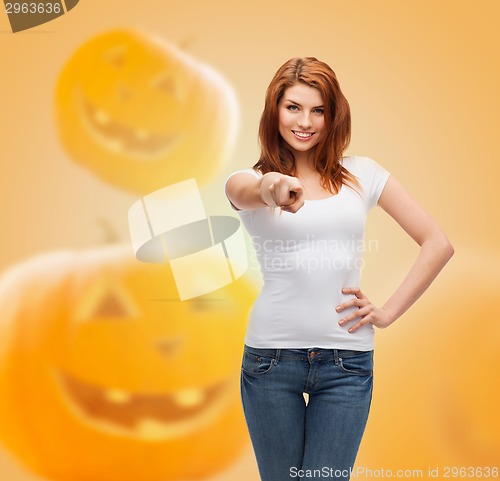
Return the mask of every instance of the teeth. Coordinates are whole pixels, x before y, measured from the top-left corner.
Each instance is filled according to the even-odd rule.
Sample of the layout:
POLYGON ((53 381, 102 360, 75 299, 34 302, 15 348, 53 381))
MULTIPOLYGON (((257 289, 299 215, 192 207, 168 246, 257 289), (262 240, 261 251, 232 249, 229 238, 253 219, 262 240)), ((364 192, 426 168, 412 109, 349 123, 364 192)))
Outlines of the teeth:
POLYGON ((204 398, 204 394, 202 390, 198 389, 188 389, 180 391, 173 393, 173 396, 178 405, 185 407, 191 407, 201 403, 204 398))
POLYGON ((146 437, 150 437, 161 436, 165 433, 165 425, 153 419, 144 418, 136 423, 136 429, 139 435, 146 437))
POLYGON ((110 149, 112 150, 119 151, 123 150, 123 142, 117 139, 110 139, 112 140, 108 140, 107 144, 110 149))
POLYGON ((96 122, 103 125, 109 123, 110 119, 109 117, 104 111, 100 110, 96 110, 94 114, 94 115, 96 122))
POLYGON ((310 133, 305 133, 294 131, 293 131, 295 135, 296 135, 303 138, 307 138, 312 136, 314 134, 310 133))
MULTIPOLYGON (((202 390, 193 388, 194 389, 186 389, 173 393, 172 396, 180 407, 193 407, 203 402, 204 394, 202 390)), ((132 397, 128 392, 116 389, 108 389, 103 393, 106 400, 112 403, 121 404, 129 402, 132 397)))
POLYGON ((131 399, 131 395, 128 393, 124 391, 116 390, 111 390, 107 389, 104 393, 105 398, 110 402, 118 404, 122 404, 127 402, 131 399))

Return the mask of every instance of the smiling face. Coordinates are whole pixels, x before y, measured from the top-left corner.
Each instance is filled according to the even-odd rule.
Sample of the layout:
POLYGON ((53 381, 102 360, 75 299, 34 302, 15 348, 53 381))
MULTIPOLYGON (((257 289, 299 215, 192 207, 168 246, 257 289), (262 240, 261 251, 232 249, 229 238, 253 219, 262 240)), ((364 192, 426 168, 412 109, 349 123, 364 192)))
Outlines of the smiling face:
POLYGON ((296 156, 309 151, 319 143, 322 138, 324 130, 324 112, 322 96, 319 90, 302 83, 297 83, 286 89, 278 105, 279 123, 279 133, 285 141, 293 150, 296 156))
POLYGON ((167 265, 141 263, 131 256, 129 245, 79 253, 69 252, 47 255, 27 262, 0 284, 0 307, 5 314, 0 329, 0 337, 3 341, 0 355, 0 437, 22 461, 43 476, 59 480, 114 478, 124 481, 157 481, 207 477, 230 464, 247 443, 248 438, 240 406, 238 385, 242 343, 248 310, 255 296, 255 290, 243 277, 220 289, 188 301, 179 301, 173 277, 167 265), (38 433, 40 442, 32 443, 33 433, 38 433), (34 289, 37 293, 36 300, 29 295, 34 289))

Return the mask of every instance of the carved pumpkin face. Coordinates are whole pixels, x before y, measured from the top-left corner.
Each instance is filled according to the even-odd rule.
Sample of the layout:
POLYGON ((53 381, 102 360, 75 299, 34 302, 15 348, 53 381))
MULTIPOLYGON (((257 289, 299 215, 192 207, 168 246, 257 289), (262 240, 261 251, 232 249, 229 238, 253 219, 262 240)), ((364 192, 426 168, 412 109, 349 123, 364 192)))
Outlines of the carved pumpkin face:
POLYGON ((56 106, 57 120, 61 141, 72 159, 86 167, 109 183, 137 193, 148 193, 169 184, 194 177, 201 185, 215 174, 226 158, 237 132, 238 114, 235 96, 230 86, 214 70, 192 59, 171 44, 147 34, 131 30, 116 30, 96 36, 77 50, 65 65, 58 82, 56 92, 56 106))
POLYGON ((112 247, 85 253, 67 252, 42 256, 17 267, 4 277, 0 286, 0 307, 4 315, 0 329, 0 436, 13 453, 38 473, 56 480, 118 479, 136 481, 184 479, 208 476, 231 463, 246 444, 247 438, 239 397, 239 370, 245 324, 256 291, 243 277, 218 291, 187 301, 179 301, 173 279, 167 265, 137 263, 127 246, 123 248, 112 247))
POLYGON ((389 340, 383 345, 380 338, 376 360, 379 376, 372 410, 360 453, 362 465, 383 467, 395 471, 400 468, 423 469, 426 474, 429 466, 438 467, 441 480, 446 466, 494 466, 498 464, 498 435, 500 428, 498 409, 500 394, 497 381, 500 376, 500 333, 496 316, 492 316, 491 301, 498 298, 498 268, 494 268, 492 257, 484 259, 482 271, 475 271, 471 265, 461 266, 454 261, 446 269, 447 280, 429 291, 401 321, 407 324, 392 334, 388 331, 389 340))

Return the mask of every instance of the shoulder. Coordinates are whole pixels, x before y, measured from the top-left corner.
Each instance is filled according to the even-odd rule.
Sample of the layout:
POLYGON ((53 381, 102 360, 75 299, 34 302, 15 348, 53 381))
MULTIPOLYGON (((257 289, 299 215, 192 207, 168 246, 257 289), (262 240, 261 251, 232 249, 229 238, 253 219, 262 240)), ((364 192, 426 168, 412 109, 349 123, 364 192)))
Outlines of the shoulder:
POLYGON ((257 177, 260 176, 262 176, 262 173, 257 169, 251 168, 247 168, 245 169, 241 169, 234 172, 235 173, 249 173, 257 177))
POLYGON ((345 168, 361 182, 363 188, 385 182, 390 175, 390 172, 379 163, 370 157, 364 156, 349 156, 351 157, 344 158, 342 163, 345 168))
POLYGON ((248 169, 242 169, 232 172, 226 179, 226 183, 232 177, 237 174, 248 174, 252 175, 257 178, 259 178, 263 175, 259 170, 251 168, 246 168, 248 169))
POLYGON ((383 167, 380 164, 370 157, 353 155, 354 156, 348 156, 343 158, 341 163, 348 171, 355 175, 359 175, 368 174, 383 167))
POLYGON ((390 176, 390 172, 373 159, 365 156, 350 156, 343 164, 349 172, 357 178, 360 183, 366 203, 369 209, 377 205, 378 201, 386 183, 390 176))
POLYGON ((259 170, 252 168, 245 169, 241 169, 233 172, 226 178, 224 185, 224 190, 232 208, 240 213, 249 212, 253 211, 250 209, 238 209, 233 203, 233 196, 236 196, 238 192, 252 182, 256 183, 258 181, 256 180, 251 181, 250 176, 254 177, 254 179, 259 179, 264 175, 259 170))

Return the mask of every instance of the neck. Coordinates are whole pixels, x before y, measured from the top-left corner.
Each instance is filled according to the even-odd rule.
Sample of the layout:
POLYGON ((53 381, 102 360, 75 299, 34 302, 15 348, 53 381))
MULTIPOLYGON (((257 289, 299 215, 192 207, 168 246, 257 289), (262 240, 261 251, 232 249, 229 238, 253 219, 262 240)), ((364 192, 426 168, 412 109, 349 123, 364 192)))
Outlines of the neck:
POLYGON ((294 152, 295 162, 295 166, 298 174, 301 173, 305 173, 316 172, 313 163, 313 155, 309 152, 294 152))

